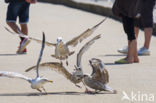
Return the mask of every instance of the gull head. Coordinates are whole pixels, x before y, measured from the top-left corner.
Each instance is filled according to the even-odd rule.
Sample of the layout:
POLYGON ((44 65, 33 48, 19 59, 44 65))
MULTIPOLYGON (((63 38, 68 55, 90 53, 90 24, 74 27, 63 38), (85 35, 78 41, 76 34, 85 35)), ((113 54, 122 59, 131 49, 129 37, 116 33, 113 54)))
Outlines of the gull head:
POLYGON ((63 41, 62 38, 63 37, 58 37, 57 39, 57 43, 59 43, 63 41))
POLYGON ((105 65, 100 59, 92 58, 93 59, 89 60, 89 62, 91 66, 96 68, 100 67, 101 69, 105 67, 105 65))

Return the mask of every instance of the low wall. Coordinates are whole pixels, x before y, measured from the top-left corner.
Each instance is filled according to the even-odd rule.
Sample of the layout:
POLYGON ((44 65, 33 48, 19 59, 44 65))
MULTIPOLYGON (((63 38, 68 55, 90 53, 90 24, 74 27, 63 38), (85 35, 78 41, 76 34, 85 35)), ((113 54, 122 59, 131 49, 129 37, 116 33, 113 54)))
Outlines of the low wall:
MULTIPOLYGON (((111 8, 97 5, 93 4, 80 3, 70 0, 37 0, 40 2, 44 2, 56 4, 60 4, 74 8, 83 10, 97 14, 110 17, 111 18, 118 20, 121 20, 119 18, 114 15, 113 14, 111 8)), ((156 37, 156 23, 154 24, 153 35, 155 35, 156 37)))

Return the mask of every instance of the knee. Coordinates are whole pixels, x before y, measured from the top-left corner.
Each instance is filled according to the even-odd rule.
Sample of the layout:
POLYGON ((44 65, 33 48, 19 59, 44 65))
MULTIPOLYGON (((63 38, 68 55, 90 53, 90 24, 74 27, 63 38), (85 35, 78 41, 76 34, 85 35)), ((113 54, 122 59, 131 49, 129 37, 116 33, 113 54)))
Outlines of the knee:
POLYGON ((7 22, 5 23, 11 27, 15 25, 15 23, 13 22, 7 22))
POLYGON ((10 22, 6 22, 6 24, 10 26, 12 24, 10 22))
POLYGON ((136 38, 135 34, 128 34, 128 40, 131 41, 136 39, 136 38))

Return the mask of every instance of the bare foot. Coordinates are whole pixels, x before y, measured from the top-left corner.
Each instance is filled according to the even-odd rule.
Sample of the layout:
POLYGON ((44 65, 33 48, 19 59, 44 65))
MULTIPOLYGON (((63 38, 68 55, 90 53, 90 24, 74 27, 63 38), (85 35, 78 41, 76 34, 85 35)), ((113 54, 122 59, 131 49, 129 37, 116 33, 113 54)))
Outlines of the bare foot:
POLYGON ((135 58, 134 61, 134 63, 139 63, 139 58, 135 58))

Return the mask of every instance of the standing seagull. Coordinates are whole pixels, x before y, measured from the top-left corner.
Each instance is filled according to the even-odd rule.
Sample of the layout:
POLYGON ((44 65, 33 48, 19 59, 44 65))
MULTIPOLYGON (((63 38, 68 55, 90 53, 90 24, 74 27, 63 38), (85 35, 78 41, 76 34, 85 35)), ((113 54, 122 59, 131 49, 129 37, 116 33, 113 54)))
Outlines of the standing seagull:
MULTIPOLYGON (((66 64, 68 65, 68 61, 67 60, 70 55, 74 54, 74 51, 70 51, 68 47, 68 46, 72 46, 75 47, 78 43, 83 41, 83 40, 91 35, 99 26, 100 25, 108 18, 105 18, 105 19, 101 21, 101 22, 94 26, 90 29, 88 29, 78 36, 67 42, 66 43, 64 42, 63 41, 62 37, 58 37, 57 39, 57 43, 52 43, 46 42, 44 43, 48 46, 54 46, 55 48, 55 54, 51 55, 53 57, 60 60, 62 65, 62 60, 66 60, 66 64)), ((21 33, 19 33, 18 36, 30 39, 31 40, 37 41, 37 42, 41 43, 41 41, 37 39, 30 37, 27 36, 21 33)), ((13 34, 17 34, 10 31, 10 30, 6 28, 6 30, 12 33, 13 34)))
POLYGON ((39 71, 38 70, 40 61, 41 61, 42 56, 45 45, 45 36, 43 32, 43 34, 42 47, 40 53, 37 63, 36 70, 36 78, 34 79, 30 78, 19 73, 11 72, 4 71, 0 71, 0 76, 2 77, 17 78, 23 79, 27 81, 31 84, 31 88, 34 89, 39 90, 37 91, 41 92, 43 91, 39 88, 42 88, 43 89, 45 93, 47 93, 43 86, 44 84, 48 82, 52 83, 54 81, 49 80, 45 78, 41 78, 39 75, 39 71))
MULTIPOLYGON (((81 60, 81 57, 84 51, 87 51, 90 46, 95 42, 95 40, 99 39, 99 38, 102 36, 98 35, 85 44, 79 52, 77 56, 77 66, 75 66, 76 68, 74 72, 72 73, 68 72, 68 71, 64 66, 59 63, 55 62, 51 62, 43 63, 39 65, 40 67, 40 69, 44 67, 46 67, 56 71, 57 72, 63 74, 64 76, 65 77, 77 86, 80 87, 76 84, 82 82, 83 73, 80 67, 81 67, 81 62, 80 64, 81 60)), ((27 72, 33 69, 36 69, 36 66, 34 66, 29 68, 25 71, 27 72)))

